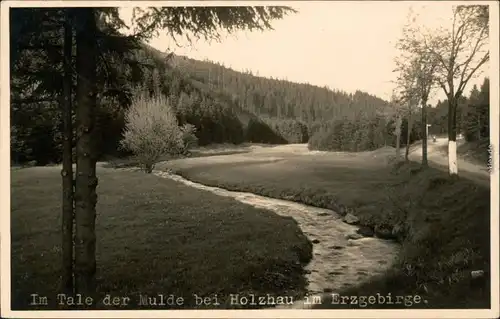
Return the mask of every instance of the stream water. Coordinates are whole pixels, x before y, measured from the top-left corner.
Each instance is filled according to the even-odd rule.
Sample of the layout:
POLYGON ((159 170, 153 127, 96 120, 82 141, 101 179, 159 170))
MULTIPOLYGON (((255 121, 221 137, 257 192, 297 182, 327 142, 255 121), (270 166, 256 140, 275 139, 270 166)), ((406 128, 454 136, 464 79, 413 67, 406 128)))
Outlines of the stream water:
MULTIPOLYGON (((333 211, 284 200, 276 199, 262 196, 251 193, 230 191, 221 188, 208 186, 190 181, 178 175, 156 170, 154 174, 160 177, 170 179, 198 189, 209 191, 220 196, 231 197, 243 203, 272 211, 280 215, 287 216, 294 218, 303 232, 313 243, 313 258, 306 267, 306 277, 308 281, 307 295, 315 295, 327 292, 334 292, 349 286, 355 286, 375 275, 382 273, 391 266, 400 246, 393 242, 372 237, 356 239, 357 240, 347 239, 347 235, 355 233, 358 227, 344 223, 341 216, 333 211)), ((300 308, 303 303, 299 302, 291 308, 300 308)))

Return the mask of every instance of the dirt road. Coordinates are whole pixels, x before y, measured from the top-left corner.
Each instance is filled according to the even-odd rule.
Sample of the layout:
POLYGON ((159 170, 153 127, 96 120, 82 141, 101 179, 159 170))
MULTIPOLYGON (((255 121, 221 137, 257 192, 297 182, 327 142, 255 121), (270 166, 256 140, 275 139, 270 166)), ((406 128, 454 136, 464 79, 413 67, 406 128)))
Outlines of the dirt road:
MULTIPOLYGON (((463 158, 458 157, 457 162, 459 175, 485 186, 490 186, 490 175, 486 167, 479 164, 464 160, 463 158)), ((448 172, 448 159, 447 150, 448 138, 438 138, 436 142, 428 141, 428 157, 429 165, 444 171, 448 172)), ((416 161, 421 161, 422 155, 422 144, 417 144, 409 155, 411 160, 416 161)))

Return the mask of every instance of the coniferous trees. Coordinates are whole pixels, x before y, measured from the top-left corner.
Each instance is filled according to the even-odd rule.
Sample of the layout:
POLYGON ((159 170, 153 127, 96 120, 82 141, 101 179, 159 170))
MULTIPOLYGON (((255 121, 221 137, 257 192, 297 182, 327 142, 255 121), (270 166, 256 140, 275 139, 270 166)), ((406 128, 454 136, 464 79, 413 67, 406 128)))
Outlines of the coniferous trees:
POLYGON ((475 85, 471 92, 464 111, 466 115, 463 119, 461 127, 463 128, 464 136, 467 141, 474 142, 480 142, 484 144, 489 144, 489 80, 485 79, 479 90, 475 85))
MULTIPOLYGON (((108 114, 123 112, 119 109, 113 109, 113 100, 130 103, 131 82, 142 78, 142 61, 131 59, 132 50, 139 48, 139 41, 149 38, 161 28, 172 36, 185 36, 188 31, 196 36, 213 39, 219 37, 221 28, 230 32, 241 29, 264 30, 271 28, 270 21, 281 18, 293 9, 282 7, 173 7, 134 9, 137 33, 132 36, 121 36, 117 30, 124 26, 116 8, 71 8, 39 9, 27 8, 11 10, 11 96, 13 116, 13 132, 30 131, 25 105, 34 105, 36 115, 51 119, 39 126, 35 119, 33 127, 46 129, 50 134, 28 134, 35 139, 46 138, 49 145, 55 140, 58 147, 62 144, 56 137, 67 140, 67 124, 62 134, 56 129, 51 129, 51 125, 60 124, 61 112, 57 106, 62 101, 75 100, 76 173, 74 197, 76 230, 75 241, 75 263, 74 272, 76 292, 91 296, 96 293, 96 263, 95 254, 96 240, 95 227, 97 195, 96 163, 102 152, 102 146, 98 142, 104 130, 100 116, 104 102, 108 114), (68 60, 69 50, 63 50, 63 27, 68 12, 71 12, 71 31, 75 33, 75 47, 68 60), (76 86, 74 97, 70 97, 66 85, 63 93, 63 82, 70 79, 64 79, 63 60, 75 70, 75 77, 70 84, 76 86)), ((19 138, 22 134, 12 137, 17 151, 25 145, 19 138)), ((60 153, 54 147, 49 147, 40 154, 60 153)), ((64 122, 67 122, 69 109, 65 107, 64 122)), ((67 146, 65 142, 65 165, 68 158, 67 146)), ((157 86, 160 77, 155 73, 154 79, 157 86)), ((69 282, 68 275, 63 273, 64 280, 69 282)), ((54 155, 45 160, 58 160, 54 155)), ((65 243, 70 239, 64 238, 65 243)))
MULTIPOLYGON (((170 64, 165 62, 165 54, 144 45, 128 53, 128 65, 117 62, 109 66, 117 80, 113 83, 98 85, 100 100, 96 121, 98 129, 99 142, 96 146, 100 156, 128 154, 118 147, 124 125, 124 116, 126 108, 130 105, 132 88, 137 85, 145 85, 151 93, 154 85, 152 79, 154 73, 162 93, 170 98, 180 124, 188 123, 194 125, 199 144, 204 145, 212 143, 240 143, 246 141, 258 141, 264 143, 305 143, 321 127, 328 126, 331 120, 350 118, 361 112, 369 117, 376 114, 377 110, 386 108, 389 104, 374 96, 359 91, 354 94, 331 90, 310 85, 263 78, 241 73, 207 62, 190 60, 183 63, 184 58, 175 56, 171 59, 179 66, 172 69, 170 64), (219 82, 208 85, 208 69, 212 74, 219 74, 219 82)), ((20 125, 18 136, 19 144, 30 141, 21 135, 24 126, 20 125)), ((34 159, 27 151, 19 150, 19 158, 34 159)), ((107 70, 104 65, 98 71, 104 75, 107 70)), ((57 129, 53 129, 49 136, 56 136, 57 129)), ((56 147, 48 145, 45 150, 56 147)), ((57 157, 49 160, 57 162, 57 157)))
MULTIPOLYGON (((463 135, 466 140, 471 142, 482 141, 486 148, 489 141, 489 110, 490 106, 489 97, 489 79, 486 77, 480 87, 474 86, 468 96, 464 95, 459 99, 457 107, 457 132, 463 135)), ((429 109, 429 123, 432 125, 430 129, 434 134, 447 134, 448 112, 447 114, 448 101, 440 101, 433 107, 429 109)))

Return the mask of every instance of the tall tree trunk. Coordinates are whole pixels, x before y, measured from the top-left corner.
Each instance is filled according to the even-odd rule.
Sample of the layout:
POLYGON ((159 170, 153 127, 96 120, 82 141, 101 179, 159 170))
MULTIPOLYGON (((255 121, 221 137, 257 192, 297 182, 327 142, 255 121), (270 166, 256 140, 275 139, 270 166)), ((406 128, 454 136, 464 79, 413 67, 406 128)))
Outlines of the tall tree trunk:
POLYGON ((405 153, 405 161, 408 162, 409 160, 409 159, 410 139, 412 130, 412 116, 411 105, 408 113, 407 132, 406 150, 405 153))
POLYGON ((396 123, 396 146, 396 161, 398 161, 399 163, 400 157, 400 149, 401 129, 402 119, 401 114, 397 114, 396 123))
POLYGON ((62 291, 67 294, 73 293, 74 284, 73 267, 73 238, 74 204, 73 175, 72 162, 73 164, 72 154, 73 139, 72 116, 71 90, 72 82, 72 47, 73 43, 72 26, 70 19, 70 9, 66 9, 64 29, 64 38, 63 61, 64 74, 62 107, 63 129, 63 140, 62 169, 61 173, 62 177, 62 268, 62 291))
POLYGON ((422 102, 422 109, 421 113, 422 127, 422 136, 423 134, 422 141, 422 166, 427 168, 428 164, 428 138, 427 129, 428 131, 427 122, 427 99, 423 97, 422 102))
POLYGON ((77 46, 76 60, 77 68, 77 88, 76 93, 77 105, 76 109, 77 135, 76 151, 77 157, 76 171, 75 208, 76 230, 75 276, 76 292, 92 296, 95 292, 95 280, 96 266, 95 251, 96 243, 95 226, 97 195, 96 190, 98 181, 96 175, 96 151, 92 140, 95 134, 96 102, 96 25, 94 9, 90 8, 76 8, 77 24, 76 40, 77 46))
POLYGON ((448 154, 449 172, 450 176, 458 176, 457 155, 457 149, 456 138, 457 134, 456 125, 456 112, 458 100, 453 97, 448 97, 448 136, 449 140, 448 145, 448 154))

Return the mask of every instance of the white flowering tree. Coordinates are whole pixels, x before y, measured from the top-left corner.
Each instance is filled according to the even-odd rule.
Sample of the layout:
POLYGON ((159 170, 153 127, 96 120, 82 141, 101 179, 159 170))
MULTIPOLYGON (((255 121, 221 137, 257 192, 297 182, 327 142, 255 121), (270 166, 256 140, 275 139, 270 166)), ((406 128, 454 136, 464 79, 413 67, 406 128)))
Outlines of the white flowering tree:
POLYGON ((134 95, 132 103, 125 116, 126 121, 124 135, 121 146, 133 152, 146 173, 151 173, 156 163, 165 155, 175 155, 185 151, 187 145, 183 142, 186 140, 186 129, 179 127, 175 111, 169 103, 167 98, 157 91, 153 96, 149 96, 145 89, 134 95))

